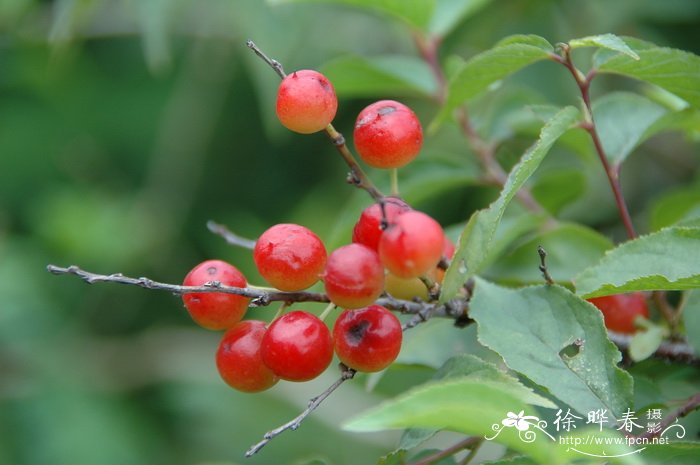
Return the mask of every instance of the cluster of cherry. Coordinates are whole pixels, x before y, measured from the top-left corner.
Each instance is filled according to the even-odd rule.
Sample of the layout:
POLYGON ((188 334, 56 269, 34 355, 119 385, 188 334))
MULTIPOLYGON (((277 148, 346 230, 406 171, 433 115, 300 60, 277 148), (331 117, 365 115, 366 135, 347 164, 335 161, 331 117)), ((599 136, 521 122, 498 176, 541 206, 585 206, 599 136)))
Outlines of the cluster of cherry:
MULTIPOLYGON (((357 371, 372 372, 384 369, 394 361, 401 349, 402 325, 394 313, 374 303, 384 291, 397 298, 428 300, 430 284, 442 281, 444 271, 437 265, 454 254, 454 244, 447 239, 440 224, 428 215, 415 210, 398 197, 385 197, 363 211, 353 230, 352 243, 340 247, 328 254, 322 240, 306 227, 295 224, 276 224, 263 233, 255 243, 253 258, 260 275, 277 290, 291 293, 307 289, 321 279, 331 304, 344 309, 331 331, 318 316, 303 310, 288 311, 269 324, 258 320, 242 320, 251 299, 245 296, 218 292, 187 293, 183 295, 184 304, 195 321, 203 327, 216 330, 227 329, 216 353, 217 367, 223 379, 233 388, 246 392, 256 392, 269 388, 279 380, 306 381, 316 377, 328 367, 335 353, 342 363, 357 371)), ((423 142, 422 127, 414 112, 398 101, 384 100, 369 105, 358 115, 354 130, 354 144, 359 155, 368 165, 379 168, 396 168, 406 165, 418 155, 423 142)), ((313 133, 327 128, 337 111, 337 99, 333 87, 326 77, 316 71, 302 70, 286 76, 278 88, 277 115, 284 126, 298 133, 313 133)), ((236 267, 220 260, 209 260, 198 265, 185 277, 184 286, 198 286, 215 281, 228 286, 246 288, 247 280, 236 267)))

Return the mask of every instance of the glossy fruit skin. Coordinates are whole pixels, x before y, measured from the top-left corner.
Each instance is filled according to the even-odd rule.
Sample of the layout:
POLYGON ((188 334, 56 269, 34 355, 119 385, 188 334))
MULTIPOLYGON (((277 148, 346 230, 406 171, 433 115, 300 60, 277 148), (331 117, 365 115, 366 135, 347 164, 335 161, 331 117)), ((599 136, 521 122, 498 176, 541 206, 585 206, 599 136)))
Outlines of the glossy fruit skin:
POLYGON ((217 368, 222 379, 230 386, 237 390, 244 392, 258 392, 268 389, 278 382, 279 378, 263 363, 260 351, 261 342, 266 331, 266 323, 258 320, 245 320, 230 328, 224 335, 219 345, 215 358, 217 368))
MULTIPOLYGON (((226 329, 232 327, 242 319, 247 309, 250 298, 232 294, 215 292, 206 293, 187 293, 182 296, 183 302, 194 321, 201 326, 208 329, 217 330, 226 329)), ((247 286, 247 282, 243 274, 235 266, 220 260, 207 260, 194 267, 186 276, 183 282, 183 286, 200 286, 211 281, 217 281, 224 285, 243 288, 247 286)))
POLYGON ((322 130, 330 124, 336 113, 338 104, 335 91, 329 80, 322 74, 313 70, 300 70, 287 75, 282 81, 278 89, 276 108, 277 115, 283 126, 295 132, 306 134, 317 132, 322 130))
POLYGON ((415 113, 407 106, 399 102, 391 100, 382 100, 369 105, 358 114, 354 129, 354 145, 359 155, 367 165, 378 168, 398 168, 407 164, 417 156, 422 146, 423 140, 423 133, 421 125, 415 113))
POLYGON ((346 310, 337 318, 333 331, 333 336, 335 351, 339 359, 349 367, 362 372, 374 372, 383 370, 395 360, 400 351, 402 339, 402 331, 401 324, 397 317, 385 308, 379 305, 371 305, 367 307, 354 310, 346 310))
POLYGON ((277 224, 265 231, 257 240, 253 252, 253 258, 259 272, 266 281, 276 288, 285 291, 296 291, 308 288, 320 279, 320 275, 324 269, 327 258, 327 252, 320 238, 308 228, 294 224, 277 224))
POLYGON ((384 285, 384 269, 381 263, 377 252, 364 245, 352 243, 338 248, 330 254, 322 278, 324 282, 326 293, 332 302, 342 308, 358 308, 366 306, 374 302, 382 292, 384 285))
POLYGON ((649 312, 644 294, 640 292, 618 294, 587 299, 587 300, 596 306, 603 314, 605 325, 609 330, 622 333, 629 334, 634 334, 637 330, 634 324, 634 319, 639 316, 649 319, 649 312))
POLYGON ((390 272, 386 274, 385 281, 385 291, 395 298, 412 301, 417 298, 425 301, 429 301, 429 295, 427 287, 421 279, 417 277, 411 278, 401 278, 390 272))
POLYGON ((283 315, 272 323, 263 337, 261 344, 261 352, 263 363, 282 379, 290 381, 305 381, 313 379, 323 372, 329 365, 333 356, 333 344, 331 334, 327 327, 318 317, 305 311, 297 310, 283 315))
POLYGON ((411 278, 424 275, 432 271, 438 264, 443 254, 444 238, 444 233, 439 223, 426 214, 418 211, 409 211, 397 217, 396 221, 385 230, 380 238, 379 253, 382 263, 392 273, 401 278, 411 278))
MULTIPOLYGON (((376 203, 364 209, 354 227, 352 237, 352 242, 365 245, 376 251, 378 250, 379 240, 383 232, 382 225, 382 210, 380 204, 376 203)), ((411 210, 411 207, 401 199, 396 197, 387 197, 384 203, 384 207, 387 225, 392 224, 399 215, 411 210)))

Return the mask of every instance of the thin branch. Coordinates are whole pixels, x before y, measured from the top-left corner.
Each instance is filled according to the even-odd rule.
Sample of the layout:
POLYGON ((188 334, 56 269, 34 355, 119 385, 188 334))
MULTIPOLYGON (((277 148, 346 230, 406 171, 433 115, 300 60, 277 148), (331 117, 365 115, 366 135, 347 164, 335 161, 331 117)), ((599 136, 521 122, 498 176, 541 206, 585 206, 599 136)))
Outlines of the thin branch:
POLYGON ((273 69, 278 75, 283 80, 286 76, 282 64, 278 61, 269 57, 251 40, 247 40, 246 44, 253 52, 273 69))
POLYGON ((700 407, 700 392, 688 398, 681 407, 665 417, 660 423, 657 432, 648 431, 636 437, 650 439, 658 436, 668 428, 668 427, 679 419, 684 417, 700 407))
MULTIPOLYGON (((347 146, 344 136, 333 127, 331 123, 324 129, 333 144, 350 169, 348 177, 348 182, 359 188, 364 189, 376 202, 382 202, 385 196, 378 189, 364 172, 347 146)), ((246 44, 252 51, 277 73, 280 78, 284 79, 286 75, 280 62, 271 58, 262 51, 252 40, 248 40, 246 44)))
POLYGON ((563 55, 552 54, 552 59, 566 67, 572 75, 579 89, 587 115, 587 122, 581 124, 581 128, 587 131, 591 138, 608 180, 621 218, 629 238, 634 239, 637 235, 628 210, 621 188, 619 178, 620 166, 611 164, 608 159, 599 136, 594 120, 590 96, 590 83, 596 74, 595 70, 591 70, 587 75, 583 75, 576 67, 572 59, 570 47, 566 44, 558 44, 563 55))
POLYGON ((346 381, 354 377, 356 371, 341 364, 342 370, 341 377, 319 395, 311 399, 306 409, 293 419, 279 427, 265 433, 262 440, 249 448, 245 454, 246 457, 251 457, 261 450, 264 446, 277 436, 288 430, 297 430, 304 420, 310 414, 329 396, 346 381))
MULTIPOLYGON (((700 359, 692 346, 685 342, 667 341, 663 341, 653 355, 654 357, 668 361, 679 362, 691 365, 696 365, 700 364, 700 359)), ((631 335, 608 331, 608 335, 611 341, 616 344, 621 351, 628 351, 632 339, 631 335)))
POLYGON ((537 249, 540 259, 540 263, 539 268, 547 284, 550 285, 555 284, 549 273, 546 264, 546 258, 547 254, 544 248, 540 245, 537 249))
POLYGON ((482 437, 474 436, 473 437, 469 437, 445 449, 424 457, 417 461, 410 464, 411 465, 429 465, 438 462, 442 459, 453 455, 463 450, 477 446, 484 440, 482 437))
POLYGON ((211 220, 207 222, 207 227, 209 231, 224 238, 228 244, 252 250, 255 247, 256 241, 239 236, 231 231, 224 225, 215 222, 211 220))
POLYGON ((368 192, 375 202, 383 203, 385 196, 374 184, 359 165, 356 159, 347 146, 344 136, 333 127, 330 123, 325 130, 336 149, 350 169, 348 176, 348 183, 352 184, 368 192))
POLYGON ((218 292, 239 295, 251 298, 251 306, 266 306, 275 301, 310 302, 330 302, 326 294, 311 292, 294 292, 272 291, 251 287, 242 288, 224 285, 218 281, 212 281, 199 286, 185 286, 158 282, 145 277, 134 278, 118 273, 107 275, 92 273, 73 265, 66 268, 48 264, 47 270, 53 274, 70 274, 78 277, 89 284, 104 282, 132 285, 146 289, 167 291, 179 295, 188 293, 211 292, 218 292))

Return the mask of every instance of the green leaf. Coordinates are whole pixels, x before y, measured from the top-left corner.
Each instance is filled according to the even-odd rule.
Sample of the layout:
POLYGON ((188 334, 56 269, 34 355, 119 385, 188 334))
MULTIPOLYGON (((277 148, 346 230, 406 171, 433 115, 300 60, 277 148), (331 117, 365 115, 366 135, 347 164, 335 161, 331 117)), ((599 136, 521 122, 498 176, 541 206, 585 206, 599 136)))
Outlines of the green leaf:
POLYGON ((441 297, 442 301, 450 300, 458 293, 461 286, 470 277, 480 272, 487 262, 488 255, 496 230, 508 204, 537 168, 556 140, 574 124, 579 119, 579 111, 573 107, 566 107, 556 114, 541 130, 539 139, 535 143, 523 156, 521 160, 512 169, 498 199, 493 202, 488 208, 475 212, 469 220, 460 238, 458 247, 452 262, 445 275, 441 297))
POLYGON ((535 35, 515 35, 502 40, 492 48, 473 57, 463 64, 460 70, 449 80, 447 100, 441 112, 433 123, 433 128, 438 123, 445 120, 455 108, 485 90, 492 84, 528 65, 549 58, 553 52, 553 46, 543 38, 535 35))
MULTIPOLYGON (((413 389, 402 395, 384 403, 351 419, 343 425, 346 430, 366 432, 409 427, 424 427, 457 431, 463 433, 490 437, 494 436, 494 427, 500 426, 501 420, 505 418, 508 412, 532 412, 532 408, 528 406, 510 386, 488 381, 478 381, 470 379, 454 379, 430 384, 413 389)), ((515 428, 502 428, 495 440, 532 457, 540 463, 552 465, 565 463, 564 459, 559 455, 554 443, 543 433, 537 435, 531 443, 522 442, 515 428)))
POLYGON ((560 286, 542 286, 522 288, 515 290, 501 287, 478 279, 470 306, 470 316, 477 321, 479 341, 500 354, 508 366, 546 389, 554 396, 582 414, 601 408, 618 415, 631 405, 632 379, 630 375, 616 366, 622 357, 617 348, 608 338, 601 314, 596 308, 560 286))
POLYGON ((653 325, 645 331, 641 331, 635 334, 631 339, 629 349, 629 354, 632 360, 636 362, 644 360, 653 354, 657 350, 667 334, 668 331, 664 328, 660 326, 653 325))
MULTIPOLYGON (((511 386, 515 391, 519 391, 522 399, 530 405, 537 405, 548 408, 557 408, 552 402, 536 394, 530 389, 521 384, 517 378, 506 372, 501 370, 495 365, 471 354, 463 354, 449 359, 433 376, 434 380, 465 378, 473 379, 477 381, 496 382, 511 386)), ((411 428, 403 432, 399 445, 399 449, 411 449, 433 436, 438 431, 424 428, 411 428)))
POLYGON ((483 465, 535 465, 536 463, 531 459, 527 457, 523 456, 517 456, 519 457, 514 457, 506 459, 502 459, 494 461, 483 462, 483 465))
POLYGON ((700 57, 687 51, 657 46, 651 43, 625 37, 625 41, 639 57, 638 61, 625 54, 616 54, 606 50, 599 50, 594 58, 594 63, 599 72, 619 74, 654 84, 676 95, 696 107, 700 107, 700 57))
POLYGON ((600 138, 609 160, 615 164, 621 164, 630 153, 644 140, 651 135, 647 131, 653 124, 666 114, 667 110, 660 105, 640 95, 626 92, 616 92, 607 94, 593 103, 593 113, 600 138))
POLYGON ((613 244, 609 239, 597 232, 582 225, 571 223, 562 223, 540 234, 520 245, 500 260, 488 270, 488 276, 506 282, 531 283, 540 283, 544 281, 538 267, 540 263, 537 247, 541 245, 547 253, 546 261, 549 273, 556 282, 569 282, 582 270, 597 263, 607 250, 613 248, 613 244))
POLYGON ((568 42, 569 46, 573 49, 585 47, 598 47, 622 53, 635 60, 639 60, 640 59, 639 55, 632 50, 625 42, 623 39, 613 34, 606 34, 583 37, 585 38, 574 39, 568 42))
POLYGON ((417 29, 426 30, 431 17, 435 8, 436 0, 270 0, 270 4, 301 3, 315 3, 338 4, 353 6, 372 11, 386 14, 407 24, 417 29))
POLYGON ((532 188, 531 191, 536 200, 553 215, 557 215, 564 207, 578 199, 586 191, 586 179, 584 174, 579 170, 567 169, 554 171, 539 175, 532 188))
POLYGON ((575 279, 577 294, 587 298, 618 293, 645 290, 682 290, 700 287, 700 228, 686 227, 671 227, 627 242, 607 252, 600 262, 580 273, 575 279))
POLYGON ((674 441, 666 444, 650 444, 644 451, 644 457, 646 465, 665 465, 669 464, 678 465, 697 465, 700 461, 700 443, 696 442, 678 442, 674 441))
POLYGON ((435 94, 437 90, 437 84, 431 71, 424 61, 414 57, 394 55, 376 57, 344 56, 326 63, 320 71, 331 80, 338 95, 345 97, 373 97, 390 95, 399 96, 430 96, 435 94))
POLYGON ((686 218, 687 214, 700 207, 700 186, 694 185, 695 186, 681 188, 660 196, 655 199, 651 207, 650 220, 650 230, 655 231, 665 227, 670 226, 686 218))
POLYGON ((436 6, 428 28, 431 33, 438 37, 443 37, 458 25, 462 21, 476 13, 493 0, 437 0, 436 6))
POLYGON ((683 320, 685 324, 685 328, 688 341, 695 349, 696 353, 700 354, 700 291, 695 290, 689 292, 684 302, 683 311, 683 320))

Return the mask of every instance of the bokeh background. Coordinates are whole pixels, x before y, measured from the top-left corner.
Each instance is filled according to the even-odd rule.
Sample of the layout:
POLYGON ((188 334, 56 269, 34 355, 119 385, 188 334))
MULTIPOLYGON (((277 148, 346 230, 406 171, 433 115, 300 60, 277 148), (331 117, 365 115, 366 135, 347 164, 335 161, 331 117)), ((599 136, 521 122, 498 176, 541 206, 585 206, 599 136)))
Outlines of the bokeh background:
MULTIPOLYGON (((398 23, 348 7, 320 4, 283 4, 254 0, 0 0, 0 464, 256 464, 309 463, 366 464, 393 449, 397 435, 350 435, 339 428, 344 418, 430 375, 419 367, 397 367, 369 392, 362 381, 348 383, 295 433, 286 433, 251 460, 241 454, 265 432, 293 417, 337 376, 334 371, 305 384, 281 383, 265 394, 247 395, 233 392, 219 379, 212 359, 220 334, 194 327, 177 296, 110 284, 89 286, 70 276, 50 276, 45 266, 76 264, 95 272, 144 276, 178 284, 190 268, 204 259, 218 257, 236 264, 254 283, 263 284, 256 274, 249 251, 230 247, 206 230, 207 219, 224 223, 241 235, 253 238, 274 223, 297 222, 315 230, 331 249, 349 240, 352 223, 369 199, 345 183, 346 168, 323 135, 302 136, 285 131, 275 119, 273 104, 278 78, 244 46, 249 37, 289 69, 318 68, 340 55, 416 54, 410 33, 398 23)), ((487 3, 445 39, 443 53, 469 57, 512 33, 536 33, 554 42, 605 32, 635 36, 700 54, 700 3, 696 0, 501 0, 487 3)), ((647 200, 675 186, 693 184, 699 165, 691 143, 672 133, 648 142, 626 172, 625 184, 635 216, 644 218, 647 200)), ((439 184, 439 178, 417 178, 405 195, 416 206, 430 211, 446 225, 458 224, 494 195, 493 190, 468 182, 474 175, 465 171, 464 179, 439 184)), ((571 83, 563 72, 546 63, 518 73, 517 80, 555 103, 577 103, 571 83)), ((348 136, 357 112, 371 100, 349 93, 342 96, 336 126, 348 136)), ((589 220, 616 235, 614 210, 610 208, 589 220)), ((426 124, 436 111, 429 102, 406 97, 426 124)), ((255 317, 270 318, 275 308, 255 310, 255 317)), ((380 185, 387 182, 383 173, 373 173, 380 185)))

